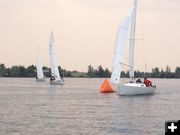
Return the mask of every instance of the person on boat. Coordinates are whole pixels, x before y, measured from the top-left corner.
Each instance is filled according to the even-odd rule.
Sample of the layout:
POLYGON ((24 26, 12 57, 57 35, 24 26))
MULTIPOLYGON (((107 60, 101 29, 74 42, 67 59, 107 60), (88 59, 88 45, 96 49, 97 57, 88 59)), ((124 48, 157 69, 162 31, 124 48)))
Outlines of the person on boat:
POLYGON ((145 87, 150 87, 151 86, 152 88, 152 82, 145 77, 144 80, 144 84, 147 86, 145 87))
POLYGON ((64 81, 63 76, 64 78, 64 73, 62 72, 60 72, 61 79, 64 81))
POLYGON ((142 83, 141 79, 139 77, 136 81, 136 83, 142 83))
POLYGON ((135 79, 133 77, 131 81, 130 79, 130 83, 135 83, 135 79))
POLYGON ((50 76, 50 81, 56 80, 55 79, 55 77, 54 76, 50 76))

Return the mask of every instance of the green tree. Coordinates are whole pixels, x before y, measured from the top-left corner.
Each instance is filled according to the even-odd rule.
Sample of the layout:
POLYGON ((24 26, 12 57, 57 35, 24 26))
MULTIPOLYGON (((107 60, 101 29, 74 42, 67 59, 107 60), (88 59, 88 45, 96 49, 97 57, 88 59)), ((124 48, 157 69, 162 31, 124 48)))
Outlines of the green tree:
POLYGON ((164 78, 165 76, 163 69, 161 69, 160 76, 160 78, 164 78))
POLYGON ((126 73, 123 71, 121 71, 121 77, 126 77, 126 73))
POLYGON ((160 74, 159 69, 160 68, 156 67, 152 69, 152 72, 151 77, 155 77, 156 78, 160 77, 160 74))
POLYGON ((18 66, 12 66, 10 69, 10 76, 13 77, 19 77, 20 75, 20 71, 18 66))
POLYGON ((4 64, 0 64, 0 76, 6 76, 6 72, 7 74, 6 69, 6 68, 4 64))
POLYGON ((36 67, 33 65, 31 65, 27 67, 26 70, 26 76, 29 77, 35 77, 36 76, 35 69, 36 71, 36 67))
POLYGON ((49 70, 49 67, 43 66, 42 69, 45 70, 49 70))
POLYGON ((26 68, 24 66, 20 66, 18 67, 19 69, 19 76, 22 77, 26 77, 26 68))
POLYGON ((175 72, 175 77, 180 78, 180 67, 176 67, 175 72))
POLYGON ((134 76, 135 78, 140 77, 141 77, 141 72, 139 71, 134 71, 134 76))
POLYGON ((110 77, 111 75, 111 73, 108 69, 107 67, 104 72, 104 77, 110 77))
POLYGON ((65 69, 64 74, 64 76, 67 77, 72 77, 71 72, 70 71, 66 71, 65 69))
POLYGON ((165 74, 165 78, 170 78, 171 76, 171 70, 169 66, 167 64, 166 69, 166 70, 164 74, 165 74))
POLYGON ((104 77, 104 70, 101 65, 98 67, 98 69, 96 73, 97 76, 100 77, 104 77))
POLYGON ((92 66, 90 64, 88 67, 88 72, 86 73, 90 74, 94 72, 94 70, 92 66))
POLYGON ((8 68, 7 67, 6 72, 7 70, 6 77, 10 77, 10 68, 8 68))
POLYGON ((96 77, 95 71, 93 67, 90 65, 88 67, 87 75, 90 77, 96 77))

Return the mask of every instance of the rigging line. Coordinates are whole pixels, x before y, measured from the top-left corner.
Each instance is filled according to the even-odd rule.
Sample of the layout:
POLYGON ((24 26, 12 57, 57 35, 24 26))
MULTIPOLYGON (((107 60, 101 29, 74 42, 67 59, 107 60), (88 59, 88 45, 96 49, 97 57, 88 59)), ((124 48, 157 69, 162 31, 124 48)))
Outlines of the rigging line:
POLYGON ((147 70, 146 53, 147 54, 146 52, 145 43, 144 26, 143 15, 144 11, 143 13, 142 2, 142 0, 141 1, 139 0, 140 1, 139 4, 139 11, 140 9, 139 16, 141 25, 139 26, 141 26, 142 38, 143 38, 142 43, 142 64, 143 62, 142 71, 143 69, 145 73, 147 70))
POLYGON ((128 67, 132 68, 134 67, 127 64, 120 62, 120 64, 128 67))
MULTIPOLYGON (((127 68, 124 67, 122 64, 122 68, 123 70, 122 71, 124 71, 124 72, 127 71, 127 68)), ((123 63, 128 63, 128 58, 126 56, 124 62, 123 63)), ((122 63, 122 62, 119 62, 122 63)), ((126 67, 128 67, 126 66, 126 67)))

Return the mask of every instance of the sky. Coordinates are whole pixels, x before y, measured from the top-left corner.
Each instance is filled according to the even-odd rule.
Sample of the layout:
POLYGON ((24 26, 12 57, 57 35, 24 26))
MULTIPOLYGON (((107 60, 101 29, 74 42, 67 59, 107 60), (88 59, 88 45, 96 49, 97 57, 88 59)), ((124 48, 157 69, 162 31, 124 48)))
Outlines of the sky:
MULTIPOLYGON (((0 0, 0 63, 3 63, 9 67, 13 65, 22 65, 27 66, 35 63, 37 45, 39 46, 42 65, 49 66, 48 44, 49 40, 50 32, 54 31, 55 42, 58 64, 65 69, 70 70, 87 71, 87 66, 91 65, 96 68, 100 65, 111 69, 116 36, 116 31, 123 18, 128 14, 133 0, 0 0)), ((164 68, 168 65, 173 69, 178 66, 180 66, 180 42, 179 38, 180 32, 180 0, 138 0, 137 23, 135 54, 135 69, 143 71, 145 70, 145 63, 148 71, 155 67, 164 68)), ((125 61, 126 59, 126 52, 125 54, 125 61)))

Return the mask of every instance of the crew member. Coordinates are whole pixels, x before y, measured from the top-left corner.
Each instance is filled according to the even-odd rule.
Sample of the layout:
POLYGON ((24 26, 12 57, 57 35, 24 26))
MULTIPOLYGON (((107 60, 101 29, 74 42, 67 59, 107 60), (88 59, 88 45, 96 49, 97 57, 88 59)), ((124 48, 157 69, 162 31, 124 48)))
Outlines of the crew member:
POLYGON ((152 82, 145 77, 144 80, 144 84, 147 86, 145 87, 150 87, 151 86, 152 88, 152 82))

